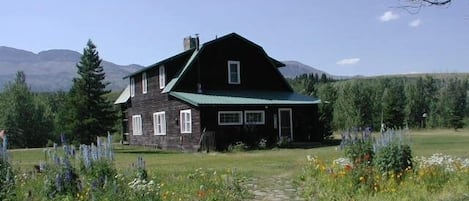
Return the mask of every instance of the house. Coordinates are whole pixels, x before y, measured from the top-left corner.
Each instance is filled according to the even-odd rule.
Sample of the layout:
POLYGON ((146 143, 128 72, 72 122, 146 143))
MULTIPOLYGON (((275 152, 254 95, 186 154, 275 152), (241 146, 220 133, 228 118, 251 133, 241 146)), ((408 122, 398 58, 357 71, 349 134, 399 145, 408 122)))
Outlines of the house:
POLYGON ((210 134, 211 146, 215 146, 219 150, 224 150, 229 145, 241 141, 254 147, 262 138, 269 144, 276 144, 279 140, 306 141, 320 141, 321 137, 317 131, 318 121, 317 113, 319 100, 311 97, 295 93, 277 69, 284 66, 284 64, 268 56, 262 47, 235 33, 232 33, 208 42, 200 46, 198 38, 188 37, 184 39, 185 50, 181 53, 156 63, 127 76, 130 83, 115 103, 121 105, 123 113, 124 140, 130 144, 139 145, 150 145, 165 149, 180 149, 188 151, 195 151, 200 147, 202 133, 210 134))

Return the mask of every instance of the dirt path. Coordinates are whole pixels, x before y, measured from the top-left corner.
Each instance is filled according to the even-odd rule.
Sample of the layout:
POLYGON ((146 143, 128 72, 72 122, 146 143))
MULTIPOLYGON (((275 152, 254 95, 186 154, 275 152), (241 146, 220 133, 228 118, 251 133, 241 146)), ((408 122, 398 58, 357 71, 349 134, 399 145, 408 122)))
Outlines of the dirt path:
POLYGON ((251 201, 303 201, 298 192, 296 188, 293 184, 292 178, 288 175, 281 175, 272 177, 264 178, 252 178, 247 182, 247 186, 250 192, 253 196, 246 200, 251 201))

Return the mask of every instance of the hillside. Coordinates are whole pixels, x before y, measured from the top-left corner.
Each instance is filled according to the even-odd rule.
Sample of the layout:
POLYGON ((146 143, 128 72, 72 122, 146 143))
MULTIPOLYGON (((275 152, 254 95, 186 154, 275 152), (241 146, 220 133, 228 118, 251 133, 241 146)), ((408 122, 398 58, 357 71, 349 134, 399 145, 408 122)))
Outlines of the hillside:
MULTIPOLYGON (((80 60, 81 54, 77 52, 69 50, 49 50, 40 52, 36 54, 32 52, 27 51, 4 46, 0 46, 0 85, 3 87, 7 83, 13 80, 17 71, 25 71, 27 81, 33 91, 51 91, 68 90, 72 84, 72 80, 76 75, 77 70, 76 65, 80 60)), ((142 67, 138 65, 118 65, 108 61, 103 60, 102 64, 106 74, 106 80, 110 82, 109 89, 114 90, 120 90, 124 88, 127 83, 128 82, 122 79, 124 76, 142 67)))
MULTIPOLYGON (((324 71, 315 68, 297 61, 283 61, 281 62, 285 64, 285 67, 279 68, 279 70, 285 78, 294 78, 300 75, 307 74, 318 74, 320 77, 322 74, 326 74, 328 78, 329 77, 331 78, 340 80, 341 79, 348 79, 353 77, 348 76, 344 76, 332 75, 324 71)), ((359 76, 354 76, 357 77, 361 77, 359 76)))
MULTIPOLYGON (((27 82, 33 91, 45 92, 54 91, 66 91, 71 87, 73 78, 77 76, 77 71, 76 64, 80 61, 81 54, 75 51, 60 49, 42 51, 36 54, 32 52, 3 46, 0 46, 0 90, 2 90, 4 85, 13 80, 17 71, 25 71, 27 82)), ((121 79, 125 76, 143 67, 135 64, 131 65, 120 65, 104 60, 102 63, 106 76, 106 81, 110 82, 109 89, 116 91, 122 90, 127 84, 127 80, 121 79)), ((279 69, 283 76, 290 79, 303 74, 316 74, 320 75, 325 74, 329 77, 340 79, 341 77, 332 75, 307 65, 301 63, 297 61, 282 61, 286 66, 279 69)))

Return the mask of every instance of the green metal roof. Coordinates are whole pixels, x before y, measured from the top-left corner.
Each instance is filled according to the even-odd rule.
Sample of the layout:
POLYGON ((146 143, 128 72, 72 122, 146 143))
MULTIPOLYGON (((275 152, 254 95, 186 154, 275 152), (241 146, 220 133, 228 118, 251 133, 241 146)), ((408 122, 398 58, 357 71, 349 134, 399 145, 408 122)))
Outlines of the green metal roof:
POLYGON ((197 56, 197 55, 199 51, 197 50, 195 50, 192 54, 188 61, 186 62, 185 66, 184 66, 179 74, 169 82, 163 90, 162 93, 166 93, 171 91, 175 85, 179 82, 180 78, 181 77, 185 74, 187 70, 197 56))
POLYGON ((127 85, 125 89, 124 89, 120 95, 116 100, 114 103, 115 104, 119 104, 126 103, 130 97, 130 85, 127 85))
POLYGON ((210 105, 288 105, 295 104, 299 105, 304 104, 319 104, 321 100, 311 97, 302 95, 292 92, 259 91, 212 91, 201 93, 177 92, 173 91, 168 94, 174 97, 186 102, 195 106, 210 105))

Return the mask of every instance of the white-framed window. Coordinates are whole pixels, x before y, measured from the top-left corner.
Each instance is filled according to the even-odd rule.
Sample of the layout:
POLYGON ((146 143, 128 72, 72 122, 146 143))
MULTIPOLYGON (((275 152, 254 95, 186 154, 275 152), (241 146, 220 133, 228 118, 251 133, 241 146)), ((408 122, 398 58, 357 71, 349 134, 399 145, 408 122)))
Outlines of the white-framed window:
POLYGON ((133 97, 135 96, 135 81, 133 77, 131 77, 130 80, 130 96, 133 97))
POLYGON ((148 85, 147 76, 146 72, 143 72, 142 75, 142 93, 145 94, 146 94, 148 89, 147 87, 148 85))
POLYGON ((141 115, 133 115, 132 118, 132 129, 133 133, 131 134, 136 135, 142 135, 142 119, 141 115))
POLYGON ((189 109, 187 110, 181 110, 180 113, 180 129, 181 133, 191 133, 192 131, 191 111, 190 109, 189 109))
POLYGON ((154 132, 155 135, 166 135, 166 123, 165 112, 163 111, 161 112, 157 112, 153 114, 153 118, 154 132))
POLYGON ((246 111, 244 112, 245 116, 245 124, 250 125, 261 125, 265 124, 265 112, 261 110, 253 110, 249 111, 246 111))
POLYGON ((219 111, 218 114, 218 124, 221 125, 241 125, 243 122, 242 111, 219 111))
POLYGON ((160 89, 161 89, 165 88, 166 84, 166 81, 165 68, 162 64, 160 67, 159 65, 159 83, 160 89))
POLYGON ((238 61, 230 61, 232 60, 228 61, 228 83, 231 84, 240 84, 240 62, 238 61))

